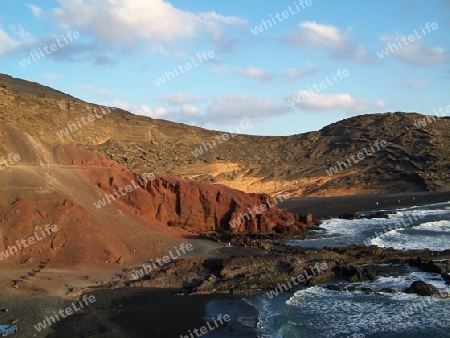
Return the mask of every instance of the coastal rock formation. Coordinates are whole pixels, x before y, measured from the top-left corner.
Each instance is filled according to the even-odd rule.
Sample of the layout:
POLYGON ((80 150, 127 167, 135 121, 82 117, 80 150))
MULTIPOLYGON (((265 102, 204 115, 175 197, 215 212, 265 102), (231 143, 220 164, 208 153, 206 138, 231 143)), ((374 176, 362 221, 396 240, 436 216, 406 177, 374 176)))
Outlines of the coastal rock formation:
POLYGON ((0 146, 6 154, 20 154, 20 160, 1 171, 0 180, 0 260, 0 264, 36 263, 49 260, 56 263, 79 264, 83 263, 100 264, 123 263, 146 260, 162 254, 183 236, 194 235, 199 232, 215 230, 235 233, 248 232, 269 232, 275 227, 296 227, 297 231, 306 227, 300 220, 308 220, 307 216, 294 215, 277 207, 280 197, 273 198, 266 194, 249 194, 219 185, 212 185, 170 177, 145 176, 133 172, 99 154, 68 145, 56 145, 45 143, 15 128, 2 126, 0 130, 0 146), (55 231, 50 231, 50 225, 55 225, 55 231))
MULTIPOLYGON (((388 272, 397 274, 407 273, 412 256, 428 260, 432 258, 437 262, 450 258, 450 250, 438 252, 427 250, 398 251, 393 249, 385 249, 373 247, 357 246, 317 249, 274 245, 266 250, 258 249, 262 246, 255 243, 252 250, 244 254, 239 254, 241 248, 223 248, 220 253, 225 254, 223 258, 200 259, 188 260, 180 259, 168 265, 152 271, 138 279, 132 277, 139 268, 132 268, 124 272, 116 282, 114 287, 132 286, 159 287, 182 289, 187 293, 201 294, 222 293, 249 294, 278 288, 279 292, 289 292, 303 286, 328 283, 336 277, 341 284, 331 285, 327 289, 339 291, 385 292, 393 293, 398 291, 387 288, 362 288, 359 282, 376 280, 378 275, 384 275, 388 272), (350 283, 341 283, 342 279, 346 280, 350 283), (397 264, 392 264, 378 265, 393 262, 397 264)), ((438 291, 434 287, 422 282, 414 282, 412 286, 404 292, 412 292, 422 294, 434 294, 438 291)), ((449 297, 445 293, 441 297, 449 297)))
POLYGON ((173 227, 180 227, 186 230, 194 232, 220 231, 235 232, 269 232, 275 227, 288 228, 297 225, 307 226, 296 220, 296 215, 280 209, 277 205, 284 198, 280 197, 274 198, 266 194, 248 194, 220 185, 212 185, 180 179, 175 177, 155 177, 154 179, 145 181, 140 175, 135 175, 135 179, 127 182, 120 178, 121 174, 116 172, 109 177, 101 176, 96 183, 106 194, 112 194, 122 186, 131 185, 134 181, 146 183, 141 187, 145 194, 139 189, 130 193, 123 202, 134 208, 143 217, 151 221, 155 221, 173 227))
POLYGON ((426 283, 422 281, 415 281, 409 286, 411 287, 406 288, 405 291, 407 293, 413 293, 417 294, 421 296, 431 296, 434 294, 438 293, 438 289, 434 286, 430 284, 426 283))

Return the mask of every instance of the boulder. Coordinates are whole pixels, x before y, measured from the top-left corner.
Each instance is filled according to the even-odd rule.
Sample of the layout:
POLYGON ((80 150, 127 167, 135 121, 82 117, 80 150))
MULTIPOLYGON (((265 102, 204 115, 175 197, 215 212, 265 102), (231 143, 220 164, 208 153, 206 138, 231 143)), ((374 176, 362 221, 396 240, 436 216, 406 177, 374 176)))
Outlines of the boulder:
POLYGON ((287 234, 288 232, 287 227, 281 224, 277 224, 279 225, 276 225, 273 229, 276 233, 281 234, 287 234))
POLYGON ((359 219, 360 217, 360 215, 356 213, 343 213, 345 214, 340 214, 339 217, 341 219, 345 219, 350 220, 359 219))
POLYGON ((434 294, 438 293, 438 289, 434 286, 430 284, 428 284, 422 281, 414 281, 409 287, 405 289, 406 293, 410 294, 414 293, 421 296, 431 296, 434 294))

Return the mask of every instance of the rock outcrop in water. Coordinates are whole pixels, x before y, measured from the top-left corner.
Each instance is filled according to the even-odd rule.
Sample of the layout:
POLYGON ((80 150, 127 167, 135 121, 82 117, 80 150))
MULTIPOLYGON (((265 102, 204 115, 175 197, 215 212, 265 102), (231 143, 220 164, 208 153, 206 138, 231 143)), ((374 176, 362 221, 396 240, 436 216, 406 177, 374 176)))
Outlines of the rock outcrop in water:
MULTIPOLYGON (((278 288, 279 292, 290 292, 299 287, 328 283, 334 278, 348 281, 348 283, 331 285, 327 288, 337 291, 390 292, 400 292, 404 290, 362 288, 358 283, 365 281, 374 281, 381 275, 407 273, 408 269, 399 267, 413 265, 413 257, 419 257, 423 260, 441 262, 450 260, 450 250, 435 252, 428 250, 422 250, 400 251, 392 249, 384 249, 376 247, 354 246, 338 248, 326 248, 322 249, 294 247, 274 244, 265 249, 261 249, 265 240, 254 240, 253 244, 254 250, 247 248, 245 254, 237 254, 241 249, 227 253, 228 248, 223 249, 218 253, 224 258, 185 260, 178 260, 136 279, 136 272, 139 268, 126 270, 120 278, 116 278, 113 287, 133 286, 160 287, 183 289, 187 293, 207 294, 212 293, 225 293, 248 294, 260 292, 278 288)), ((411 289, 407 291, 427 295, 432 295, 436 293, 435 288, 424 283, 415 283, 411 289)), ((440 297, 449 297, 446 293, 440 297)))
POLYGON ((426 283, 422 281, 414 281, 409 287, 405 289, 405 292, 410 294, 413 293, 417 294, 421 296, 431 296, 438 293, 438 289, 434 286, 430 284, 426 283))

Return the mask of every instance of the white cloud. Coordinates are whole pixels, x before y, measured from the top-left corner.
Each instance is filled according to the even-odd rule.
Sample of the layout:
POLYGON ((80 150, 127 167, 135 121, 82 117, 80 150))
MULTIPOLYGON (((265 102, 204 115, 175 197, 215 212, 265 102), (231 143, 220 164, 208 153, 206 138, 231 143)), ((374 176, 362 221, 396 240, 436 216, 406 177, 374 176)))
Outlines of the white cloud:
POLYGON ((153 109, 146 105, 141 105, 141 106, 136 113, 140 115, 147 116, 154 118, 167 118, 170 113, 169 112, 166 108, 162 107, 158 107, 154 109, 153 109))
POLYGON ((28 44, 36 43, 37 41, 37 39, 33 38, 32 34, 27 31, 20 25, 17 26, 13 25, 10 27, 12 32, 18 37, 22 44, 28 44))
POLYGON ((134 104, 130 104, 119 100, 116 100, 109 104, 113 107, 117 107, 130 112, 134 114, 139 115, 145 116, 153 118, 169 118, 171 114, 167 109, 161 106, 153 109, 149 106, 144 104, 138 105, 134 104))
POLYGON ((160 100, 172 106, 181 106, 186 105, 190 103, 196 103, 201 102, 206 100, 203 97, 199 96, 189 96, 188 94, 182 93, 172 94, 174 95, 163 96, 159 97, 160 100))
MULTIPOLYGON (((212 103, 206 108, 205 112, 201 111, 196 105, 185 104, 176 109, 168 109, 162 106, 154 108, 145 104, 132 104, 117 100, 107 105, 126 110, 134 114, 141 115, 153 118, 163 119, 183 123, 193 124, 201 126, 210 123, 216 123, 223 124, 239 122, 246 118, 253 121, 260 120, 271 117, 291 113, 291 108, 271 100, 245 95, 222 95, 214 98, 212 103)), ((184 98, 184 95, 179 95, 180 98, 184 98)), ((182 99, 176 102, 181 103, 182 99)))
POLYGON ((337 27, 330 25, 319 24, 313 21, 307 21, 299 24, 299 26, 305 34, 303 42, 311 44, 319 44, 331 46, 338 46, 346 41, 346 39, 337 27))
POLYGON ((200 114, 199 108, 190 105, 186 105, 180 108, 178 111, 174 110, 170 110, 162 106, 158 106, 154 108, 146 104, 132 104, 118 100, 115 100, 108 106, 117 107, 130 112, 134 114, 153 118, 158 119, 162 119, 184 123, 190 123, 195 122, 201 124, 203 118, 200 114))
POLYGON ((220 65, 213 65, 211 68, 212 71, 217 74, 222 74, 226 72, 230 71, 231 68, 229 66, 218 64, 220 65))
POLYGON ((407 80, 406 78, 405 84, 404 84, 407 89, 421 89, 429 86, 430 84, 431 83, 427 80, 423 79, 414 79, 408 78, 407 80))
POLYGON ((307 76, 304 71, 293 68, 288 68, 290 69, 285 69, 283 72, 283 76, 284 74, 285 78, 291 81, 297 80, 300 79, 307 77, 307 76))
MULTIPOLYGON (((393 53, 389 55, 394 57, 408 64, 418 66, 426 66, 445 63, 448 62, 449 58, 448 52, 439 47, 426 48, 422 44, 421 40, 415 40, 417 41, 411 42, 407 45, 400 42, 401 47, 397 49, 392 46, 393 53)), ((387 45, 390 44, 398 46, 398 39, 402 38, 404 35, 397 33, 385 34, 380 37, 383 42, 387 45)), ((427 38, 425 36, 420 39, 427 38)))
POLYGON ((198 108, 194 106, 190 106, 186 105, 187 106, 183 106, 180 110, 180 113, 183 115, 187 115, 191 116, 194 115, 198 115, 200 112, 198 108))
POLYGON ((131 105, 125 102, 119 100, 115 100, 110 103, 106 104, 107 106, 120 108, 124 110, 130 111, 131 107, 131 105))
POLYGON ((375 104, 376 107, 381 109, 382 108, 386 107, 386 102, 383 100, 380 99, 376 101, 375 104))
POLYGON ((34 43, 36 43, 36 41, 29 32, 25 30, 20 26, 10 26, 10 30, 12 34, 8 34, 1 26, 0 29, 0 55, 6 54, 14 51, 24 47, 30 46, 34 43))
POLYGON ((11 38, 0 26, 0 55, 5 54, 14 49, 19 45, 19 43, 11 38))
POLYGON ((292 68, 285 69, 283 72, 283 76, 289 81, 294 81, 300 79, 306 78, 316 73, 317 73, 318 69, 317 67, 308 63, 307 65, 308 65, 307 69, 303 70, 292 68))
POLYGON ((152 50, 159 49, 162 43, 172 43, 180 40, 198 37, 205 31, 209 32, 210 37, 215 41, 222 40, 221 25, 233 25, 246 24, 246 20, 230 16, 223 16, 214 12, 200 13, 194 13, 177 8, 165 0, 133 0, 108 0, 104 1, 86 0, 59 0, 60 7, 54 10, 54 15, 62 27, 66 29, 78 29, 92 34, 102 40, 119 43, 127 47, 127 51, 133 50, 141 41, 145 41, 152 50))
POLYGON ((350 112, 358 111, 361 113, 366 108, 366 104, 359 100, 354 99, 350 94, 346 93, 338 93, 322 94, 312 93, 308 91, 300 91, 292 97, 288 99, 292 100, 295 96, 297 99, 294 105, 302 110, 317 111, 340 110, 344 110, 350 112))
POLYGON ((218 123, 235 123, 240 121, 245 118, 253 121, 258 120, 263 120, 264 118, 290 113, 290 108, 270 100, 246 95, 224 95, 214 98, 213 102, 206 110, 206 114, 204 118, 205 122, 218 123))
POLYGON ((49 72, 44 74, 44 78, 49 81, 56 81, 60 79, 60 76, 57 74, 53 72, 49 72))
POLYGON ((257 81, 262 82, 267 82, 273 79, 274 75, 266 72, 258 67, 250 66, 243 68, 231 66, 223 65, 215 65, 211 67, 213 72, 217 74, 230 73, 235 73, 243 77, 257 81))
POLYGON ((215 12, 203 12, 205 13, 200 13, 200 18, 206 22, 222 22, 226 24, 233 25, 244 25, 248 23, 248 20, 240 18, 233 16, 226 16, 220 15, 215 12))
POLYGON ((151 54, 160 54, 169 59, 177 59, 182 57, 186 57, 189 55, 185 50, 181 49, 173 50, 172 48, 170 51, 166 49, 163 45, 158 45, 160 46, 151 46, 150 49, 151 54))
POLYGON ((356 102, 349 94, 313 94, 305 100, 298 105, 301 107, 306 108, 319 109, 319 110, 323 109, 350 108, 354 106, 356 102))
POLYGON ((291 34, 288 39, 291 44, 295 46, 302 46, 317 47, 325 50, 334 58, 338 60, 349 60, 363 62, 370 62, 373 58, 364 47, 351 41, 348 36, 349 36, 350 29, 347 33, 344 33, 337 27, 330 25, 320 24, 314 21, 306 21, 298 24, 299 30, 291 34))
POLYGON ((199 16, 204 25, 211 35, 211 40, 218 43, 222 42, 226 39, 224 31, 220 27, 217 23, 222 23, 233 26, 241 25, 245 25, 249 22, 247 20, 232 16, 226 16, 220 15, 215 12, 206 12, 204 13, 200 13, 199 16))
POLYGON ((273 75, 269 74, 258 68, 257 67, 249 66, 250 67, 239 69, 237 69, 237 73, 242 76, 246 78, 252 79, 257 81, 264 82, 270 81, 273 77, 273 75))
POLYGON ((41 8, 38 6, 31 4, 27 4, 27 6, 32 12, 35 18, 39 18, 43 12, 42 8, 41 8))

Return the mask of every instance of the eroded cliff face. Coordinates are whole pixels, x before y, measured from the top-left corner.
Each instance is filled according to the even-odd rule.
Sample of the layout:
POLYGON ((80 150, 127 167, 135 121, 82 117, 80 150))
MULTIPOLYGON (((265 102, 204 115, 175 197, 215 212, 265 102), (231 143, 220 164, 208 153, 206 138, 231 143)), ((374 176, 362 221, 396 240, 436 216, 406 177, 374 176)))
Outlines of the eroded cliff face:
POLYGON ((265 194, 249 194, 223 186, 206 184, 177 178, 151 175, 144 178, 142 174, 133 172, 100 154, 88 151, 69 145, 56 145, 43 142, 38 138, 12 127, 2 126, 0 130, 0 146, 6 154, 21 154, 20 160, 9 164, 0 174, 0 251, 9 255, 1 255, 0 264, 36 263, 46 261, 68 264, 101 264, 141 262, 151 257, 162 256, 185 236, 192 235, 203 231, 218 230, 234 232, 266 232, 278 227, 297 231, 305 226, 298 217, 277 207, 280 197, 276 200, 265 194), (47 232, 47 225, 57 225, 57 231, 47 232), (27 245, 30 237, 34 237, 32 245, 27 245), (229 225, 231 220, 235 220, 234 226, 229 225))
POLYGON ((412 113, 391 113, 356 116, 330 125, 318 131, 285 137, 262 137, 239 135, 210 148, 206 143, 223 133, 166 121, 133 115, 120 109, 106 111, 97 105, 87 103, 49 88, 0 74, 0 122, 4 125, 14 126, 44 143, 57 144, 69 144, 97 152, 135 172, 153 172, 161 176, 176 176, 206 183, 217 183, 248 192, 268 193, 272 195, 287 191, 293 196, 327 196, 362 193, 437 190, 450 190, 450 117, 434 118, 412 113), (353 164, 344 170, 338 169, 329 176, 330 168, 358 154, 362 149, 383 140, 389 144, 386 148, 353 164), (62 134, 60 132, 96 112, 102 116, 92 122, 62 134))
MULTIPOLYGON (((248 194, 220 185, 210 185, 181 179, 174 177, 158 177, 152 180, 146 180, 138 174, 128 185, 142 185, 142 190, 138 189, 125 198, 123 202, 137 210, 140 215, 150 220, 154 220, 172 227, 180 227, 186 230, 197 232, 203 231, 256 232, 270 232, 275 226, 288 227, 302 227, 306 225, 298 220, 303 219, 280 209, 277 204, 289 197, 289 193, 274 198, 266 194, 248 194)), ((120 189, 128 182, 115 183, 109 186, 104 177, 99 184, 106 194, 114 195, 120 189)), ((111 176, 108 181, 118 181, 111 176)))

